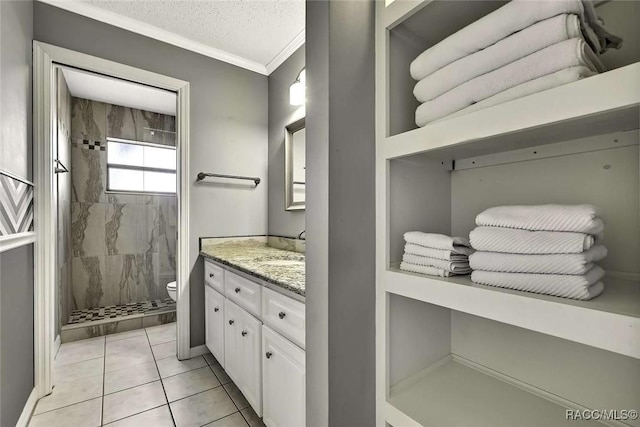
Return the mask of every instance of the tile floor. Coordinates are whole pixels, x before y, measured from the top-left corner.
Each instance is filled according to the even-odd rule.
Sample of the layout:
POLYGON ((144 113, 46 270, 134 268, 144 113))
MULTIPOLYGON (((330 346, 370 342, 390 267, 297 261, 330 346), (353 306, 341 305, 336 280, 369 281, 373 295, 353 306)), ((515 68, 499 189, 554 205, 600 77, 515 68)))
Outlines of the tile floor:
POLYGON ((55 387, 53 393, 39 401, 30 422, 29 427, 96 427, 100 426, 121 427, 129 426, 142 427, 197 427, 201 426, 218 427, 264 427, 262 420, 258 417, 237 388, 211 354, 180 362, 176 357, 176 332, 175 323, 158 326, 62 344, 54 362, 55 387))

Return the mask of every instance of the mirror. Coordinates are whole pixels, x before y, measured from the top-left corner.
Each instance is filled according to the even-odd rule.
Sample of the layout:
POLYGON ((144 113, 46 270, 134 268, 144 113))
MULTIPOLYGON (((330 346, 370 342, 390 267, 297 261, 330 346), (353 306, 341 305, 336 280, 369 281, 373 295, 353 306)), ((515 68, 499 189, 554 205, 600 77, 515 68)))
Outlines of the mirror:
POLYGON ((305 123, 305 119, 303 118, 292 123, 285 128, 285 210, 305 210, 305 180, 306 160, 305 123))

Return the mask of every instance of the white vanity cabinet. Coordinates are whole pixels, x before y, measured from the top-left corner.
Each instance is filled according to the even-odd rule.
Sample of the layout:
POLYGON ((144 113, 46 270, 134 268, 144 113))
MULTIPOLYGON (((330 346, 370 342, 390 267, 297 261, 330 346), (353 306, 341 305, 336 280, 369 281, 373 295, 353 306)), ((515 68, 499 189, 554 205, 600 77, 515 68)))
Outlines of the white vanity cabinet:
POLYGON ((209 286, 205 286, 205 322, 206 326, 205 335, 205 343, 208 349, 219 362, 223 368, 225 367, 224 346, 224 296, 209 286))
POLYGON ((263 421, 267 427, 304 427, 306 423, 306 413, 305 400, 306 396, 305 365, 305 352, 300 348, 265 325, 262 326, 263 388, 263 421))

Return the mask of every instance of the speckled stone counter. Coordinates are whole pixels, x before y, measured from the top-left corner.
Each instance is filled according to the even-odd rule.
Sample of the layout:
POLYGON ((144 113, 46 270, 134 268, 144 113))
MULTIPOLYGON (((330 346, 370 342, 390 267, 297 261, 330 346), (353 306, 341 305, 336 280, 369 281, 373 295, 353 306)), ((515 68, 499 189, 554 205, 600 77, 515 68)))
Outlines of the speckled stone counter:
POLYGON ((229 240, 216 242, 212 239, 203 239, 200 255, 205 258, 230 267, 304 297, 305 293, 305 255, 301 253, 274 248, 266 245, 266 239, 259 239, 229 240))

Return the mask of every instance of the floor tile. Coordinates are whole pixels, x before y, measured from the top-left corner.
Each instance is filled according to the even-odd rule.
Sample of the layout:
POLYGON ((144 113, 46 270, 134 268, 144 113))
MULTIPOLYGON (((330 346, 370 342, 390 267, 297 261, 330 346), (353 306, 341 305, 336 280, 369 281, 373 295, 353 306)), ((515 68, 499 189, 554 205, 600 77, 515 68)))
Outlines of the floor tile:
POLYGON ((145 328, 147 334, 152 334, 164 332, 174 330, 175 332, 176 325, 175 321, 171 323, 169 323, 161 325, 150 327, 145 328))
POLYGON ((176 340, 176 324, 174 323, 158 326, 146 328, 148 338, 151 345, 155 345, 172 341, 176 340))
POLYGON ((176 341, 170 341, 165 343, 159 344, 152 346, 152 351, 155 359, 158 360, 163 359, 169 357, 176 357, 177 351, 176 345, 176 341))
POLYGON ((151 351, 149 342, 146 335, 141 335, 114 341, 110 341, 106 343, 106 356, 127 353, 136 353, 149 352, 151 351))
POLYGON ((54 366, 53 373, 54 371, 54 384, 58 384, 62 382, 71 381, 91 376, 100 375, 103 373, 104 365, 104 358, 102 357, 60 366, 54 366))
POLYGON ((34 415, 30 420, 29 427, 96 427, 100 426, 101 418, 102 398, 97 398, 90 400, 38 415, 34 415))
POLYGON ((132 388, 104 396, 104 411, 103 422, 105 424, 131 416, 166 404, 167 403, 162 386, 159 380, 158 381, 132 388))
POLYGON ((164 386, 167 397, 170 402, 214 388, 221 385, 209 367, 205 367, 176 375, 163 379, 164 386))
POLYGON ((249 407, 241 411, 242 414, 249 425, 251 427, 265 427, 265 425, 262 420, 255 412, 252 407, 249 407))
POLYGON ((235 413, 209 424, 206 424, 206 427, 248 427, 248 425, 244 418, 240 412, 235 413))
POLYGON ((106 336, 106 341, 107 343, 113 341, 129 338, 137 336, 145 336, 146 334, 145 330, 141 328, 142 329, 140 329, 112 334, 106 336))
POLYGON ((198 427, 229 415, 237 411, 235 406, 222 387, 218 387, 211 390, 200 393, 175 402, 170 403, 170 405, 174 418, 177 427, 198 427))
POLYGON ((109 372, 143 364, 150 363, 154 361, 152 353, 149 351, 148 353, 130 354, 120 354, 107 356, 105 359, 105 372, 109 372))
POLYGON ((87 360, 93 359, 104 356, 104 345, 105 341, 104 337, 99 337, 97 338, 91 339, 67 343, 61 345, 55 360, 55 366, 62 366, 87 360))
POLYGON ((245 409, 250 406, 248 402, 240 390, 235 383, 231 382, 223 386, 238 409, 241 410, 245 409))
POLYGON ((102 396, 103 379, 102 375, 94 375, 94 376, 83 378, 77 380, 64 382, 57 384, 50 395, 46 396, 39 400, 33 413, 38 414, 56 409, 102 396))
POLYGON ((224 370, 221 365, 217 364, 212 366, 211 367, 214 373, 222 385, 223 384, 227 384, 231 382, 233 382, 232 381, 228 375, 224 370))
POLYGON ((104 385, 104 393, 108 394, 155 381, 159 379, 158 371, 155 362, 152 362, 134 366, 119 370, 108 372, 105 374, 104 385))
POLYGON ((163 378, 207 366, 207 364, 203 357, 199 356, 198 357, 182 361, 180 361, 176 358, 167 358, 156 361, 160 374, 161 378, 163 378))
POLYGON ((111 427, 175 427, 169 409, 168 404, 160 407, 148 411, 105 425, 111 427))

